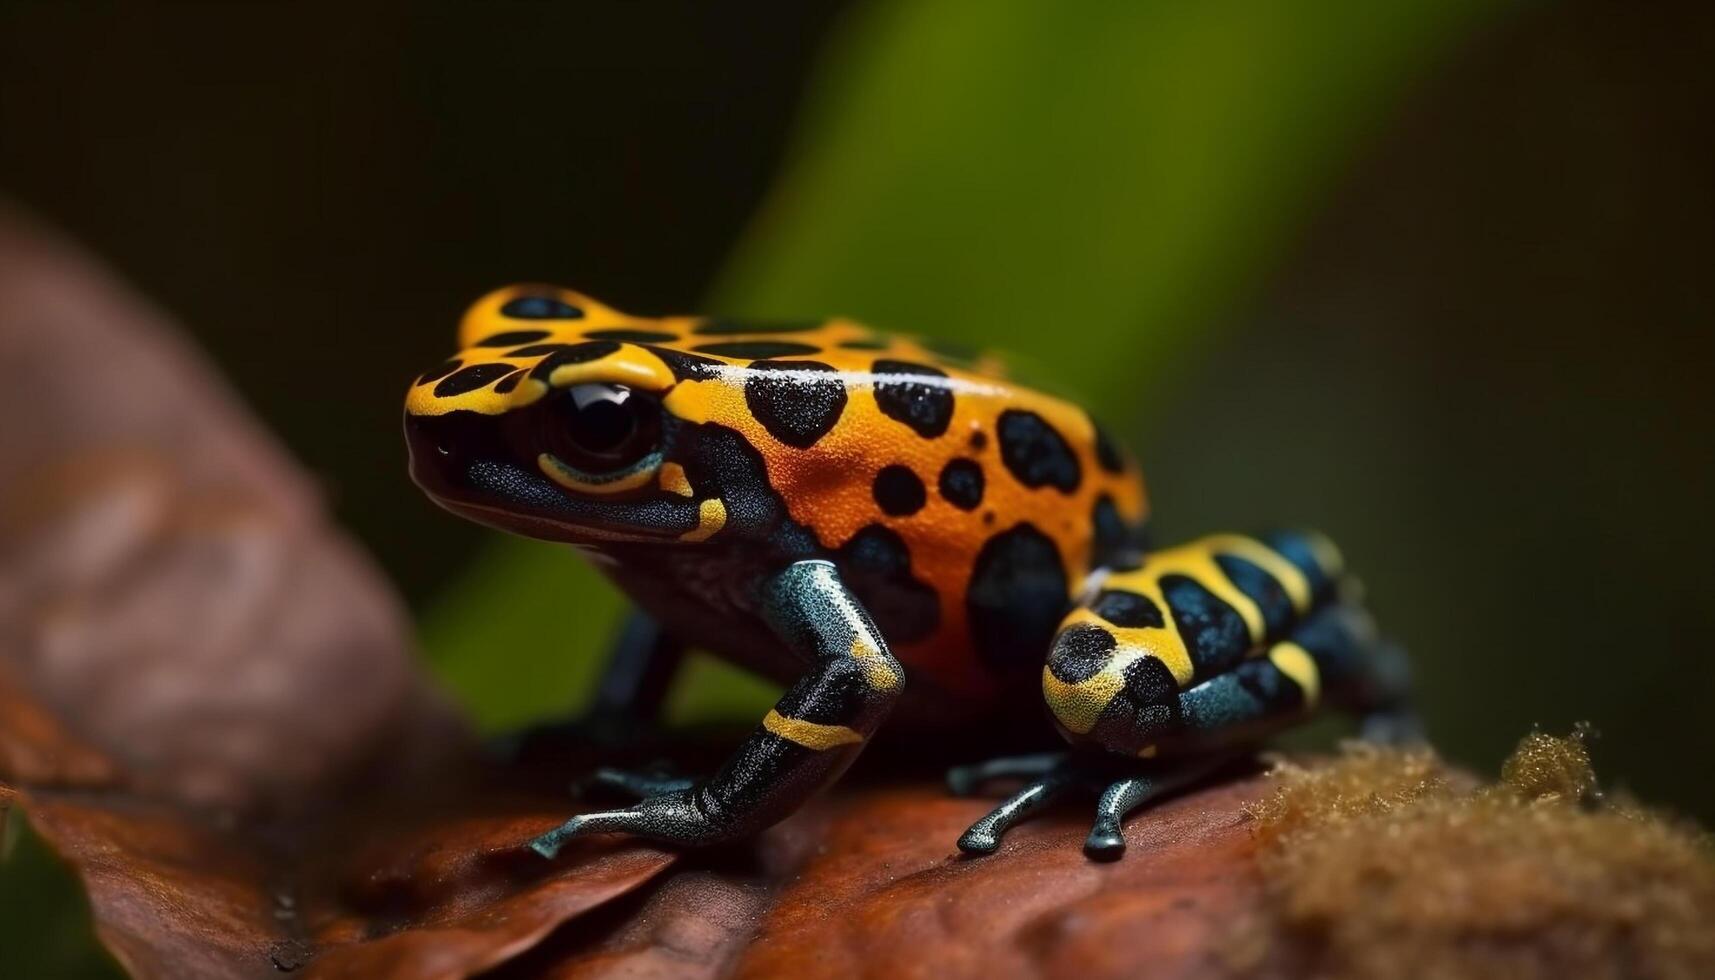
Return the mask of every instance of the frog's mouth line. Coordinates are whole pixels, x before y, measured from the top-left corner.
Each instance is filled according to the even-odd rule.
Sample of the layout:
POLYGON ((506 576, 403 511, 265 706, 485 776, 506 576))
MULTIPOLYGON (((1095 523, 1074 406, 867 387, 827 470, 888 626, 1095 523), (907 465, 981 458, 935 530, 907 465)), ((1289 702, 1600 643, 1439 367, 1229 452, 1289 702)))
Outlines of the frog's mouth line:
POLYGON ((544 452, 537 457, 537 465, 544 475, 563 487, 576 493, 596 495, 616 494, 638 489, 649 484, 655 477, 664 460, 664 454, 658 450, 644 456, 635 463, 615 472, 604 474, 593 474, 571 465, 553 454, 544 452))
POLYGON ((526 515, 504 506, 433 496, 433 500, 442 507, 467 519, 496 529, 539 539, 577 544, 612 542, 643 544, 664 544, 673 542, 680 534, 671 532, 653 533, 635 530, 617 530, 583 521, 569 522, 539 515, 526 515))

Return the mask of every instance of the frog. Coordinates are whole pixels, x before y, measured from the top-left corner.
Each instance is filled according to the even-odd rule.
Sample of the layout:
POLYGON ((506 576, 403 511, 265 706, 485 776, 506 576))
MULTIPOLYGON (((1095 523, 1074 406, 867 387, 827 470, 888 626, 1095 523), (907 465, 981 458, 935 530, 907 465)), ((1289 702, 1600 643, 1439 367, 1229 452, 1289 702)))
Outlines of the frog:
POLYGON ((1416 730, 1400 651, 1379 638, 1333 543, 1312 530, 1212 535, 1171 547, 1151 546, 1145 485, 1137 461, 1078 403, 1014 380, 1001 357, 839 318, 773 322, 702 316, 633 316, 561 286, 523 283, 479 298, 459 321, 456 353, 409 384, 403 417, 411 478, 435 503, 454 514, 503 531, 572 545, 636 605, 598 686, 595 709, 652 718, 685 651, 694 646, 779 683, 785 692, 718 770, 703 778, 603 767, 590 779, 626 797, 627 805, 574 814, 527 845, 550 860, 573 839, 616 833, 687 848, 744 840, 784 818, 841 776, 884 726, 931 745, 938 731, 1041 732, 1031 750, 952 767, 946 784, 960 796, 1018 784, 955 842, 967 856, 995 853, 1009 828, 1072 791, 1096 798, 1085 853, 1101 861, 1124 855, 1126 817, 1254 754, 1267 738, 1333 707, 1395 737, 1416 730))

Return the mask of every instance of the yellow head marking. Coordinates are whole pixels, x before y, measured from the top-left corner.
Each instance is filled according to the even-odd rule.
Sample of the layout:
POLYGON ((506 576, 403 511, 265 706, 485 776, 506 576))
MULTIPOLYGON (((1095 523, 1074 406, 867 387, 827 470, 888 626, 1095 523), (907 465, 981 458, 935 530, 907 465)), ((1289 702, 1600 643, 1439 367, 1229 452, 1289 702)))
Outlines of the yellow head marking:
POLYGON ((666 462, 659 468, 659 485, 662 490, 689 498, 694 495, 694 490, 681 465, 674 462, 666 462))
POLYGON ((537 458, 538 468, 548 477, 562 486, 577 493, 596 495, 614 494, 636 489, 645 485, 653 479, 657 468, 661 466, 661 458, 658 453, 644 458, 632 469, 610 476, 595 478, 576 470, 552 454, 542 453, 537 458))
POLYGON ((856 730, 845 726, 821 724, 784 716, 771 708, 763 720, 763 727, 779 737, 816 751, 823 751, 841 746, 862 743, 865 737, 856 730))
POLYGON ((564 388, 584 382, 594 382, 622 385, 653 392, 663 391, 674 384, 674 378, 669 368, 654 354, 642 348, 623 346, 614 353, 593 361, 561 365, 549 373, 549 384, 555 388, 564 388))
POLYGON ((699 542, 707 540, 724 527, 727 515, 723 501, 718 498, 703 500, 699 506, 699 523, 698 527, 681 535, 680 540, 691 542, 699 542))
POLYGON ((519 284, 492 291, 479 299, 469 307, 460 322, 457 339, 460 348, 470 348, 493 336, 524 330, 559 330, 620 325, 631 319, 589 297, 571 290, 544 284, 519 284), (578 314, 560 317, 524 318, 510 314, 518 311, 514 301, 533 299, 543 304, 559 304, 557 309, 546 311, 578 314))

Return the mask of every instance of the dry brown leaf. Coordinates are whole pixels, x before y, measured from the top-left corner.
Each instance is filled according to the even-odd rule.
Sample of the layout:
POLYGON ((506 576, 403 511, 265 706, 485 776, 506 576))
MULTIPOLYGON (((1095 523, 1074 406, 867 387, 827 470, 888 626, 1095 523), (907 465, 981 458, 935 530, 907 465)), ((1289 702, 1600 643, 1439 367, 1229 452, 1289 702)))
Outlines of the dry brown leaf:
POLYGON ((71 248, 0 214, 0 416, 11 420, 0 459, 0 739, 0 775, 42 836, 83 875, 102 940, 132 972, 146 977, 271 976, 286 968, 324 976, 465 976, 517 955, 563 922, 649 880, 672 856, 635 843, 591 844, 558 864, 521 860, 512 847, 570 812, 563 786, 490 779, 460 722, 429 689, 413 658, 398 603, 372 567, 323 517, 306 480, 169 329, 71 248))

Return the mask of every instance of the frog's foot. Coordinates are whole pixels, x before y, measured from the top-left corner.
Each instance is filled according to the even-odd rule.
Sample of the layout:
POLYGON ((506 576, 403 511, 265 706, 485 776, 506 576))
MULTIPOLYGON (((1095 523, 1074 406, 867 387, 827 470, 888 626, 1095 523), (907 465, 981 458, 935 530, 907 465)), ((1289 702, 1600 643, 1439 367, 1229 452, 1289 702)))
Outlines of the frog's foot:
MULTIPOLYGON (((715 820, 696 789, 685 786, 689 781, 675 781, 681 788, 646 796, 631 806, 619 809, 581 814, 572 817, 558 827, 531 840, 527 847, 544 858, 554 858, 565 844, 577 838, 599 834, 624 833, 659 841, 692 846, 712 844, 730 839, 733 829, 731 823, 715 820)), ((639 789, 644 783, 627 779, 624 788, 639 789)))
POLYGON ((1169 763, 1143 762, 1121 758, 1058 753, 1058 761, 1041 768, 1048 756, 1025 756, 996 760, 976 766, 962 767, 949 773, 949 782, 957 792, 960 787, 1009 775, 1027 775, 1024 785, 968 828, 958 841, 959 849, 969 855, 994 854, 1005 831, 1073 789, 1099 794, 1094 823, 1083 848, 1088 856, 1097 860, 1115 860, 1123 856, 1126 845, 1120 826, 1126 816, 1139 807, 1187 787, 1240 756, 1233 752, 1169 763))

